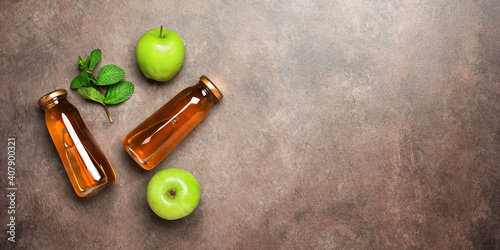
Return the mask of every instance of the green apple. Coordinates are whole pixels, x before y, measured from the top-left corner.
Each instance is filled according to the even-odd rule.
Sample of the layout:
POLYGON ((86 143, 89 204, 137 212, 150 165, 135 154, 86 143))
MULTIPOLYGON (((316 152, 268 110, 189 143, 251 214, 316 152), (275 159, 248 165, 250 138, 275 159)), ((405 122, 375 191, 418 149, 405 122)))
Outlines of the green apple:
POLYGON ((199 202, 200 198, 200 187, 196 178, 190 173, 184 170, 175 168, 169 168, 160 171, 154 175, 148 183, 147 192, 147 200, 151 209, 160 217, 167 220, 174 220, 182 218, 188 215, 195 209, 199 202))
POLYGON ((138 64, 143 74, 148 78, 162 82, 167 81, 174 77, 176 73, 180 70, 184 60, 184 56, 185 52, 183 40, 178 34, 173 31, 168 30, 164 30, 163 25, 158 29, 152 29, 145 33, 139 40, 136 46, 136 56, 138 64))

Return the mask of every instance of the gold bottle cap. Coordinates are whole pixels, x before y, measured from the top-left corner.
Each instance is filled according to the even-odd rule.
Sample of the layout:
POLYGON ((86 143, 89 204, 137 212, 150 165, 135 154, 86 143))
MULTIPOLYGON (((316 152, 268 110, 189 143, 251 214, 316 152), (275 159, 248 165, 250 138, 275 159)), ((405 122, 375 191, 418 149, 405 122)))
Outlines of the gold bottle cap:
POLYGON ((207 76, 204 75, 200 77, 200 82, 202 82, 214 95, 217 99, 219 102, 223 97, 223 95, 220 91, 207 76))
POLYGON ((38 105, 41 107, 42 107, 49 101, 57 97, 64 96, 68 95, 67 94, 67 91, 64 89, 60 89, 53 91, 41 97, 38 101, 38 105))

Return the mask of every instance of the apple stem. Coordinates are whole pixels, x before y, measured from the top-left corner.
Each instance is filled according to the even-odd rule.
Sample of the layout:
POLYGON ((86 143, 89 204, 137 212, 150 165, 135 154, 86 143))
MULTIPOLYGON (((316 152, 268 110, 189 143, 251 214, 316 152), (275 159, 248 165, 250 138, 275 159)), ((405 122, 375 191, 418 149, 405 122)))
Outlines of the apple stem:
POLYGON ((175 189, 171 189, 173 190, 169 190, 167 194, 169 197, 173 199, 175 197, 176 191, 175 189))
POLYGON ((163 25, 161 25, 160 29, 160 33, 159 37, 162 38, 164 37, 162 37, 163 25))

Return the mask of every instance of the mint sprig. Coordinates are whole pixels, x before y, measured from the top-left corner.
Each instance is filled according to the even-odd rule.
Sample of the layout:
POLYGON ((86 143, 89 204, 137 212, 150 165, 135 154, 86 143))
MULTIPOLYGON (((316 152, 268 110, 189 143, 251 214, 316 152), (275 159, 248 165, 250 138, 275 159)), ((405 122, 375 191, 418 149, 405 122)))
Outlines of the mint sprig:
POLYGON ((130 98, 134 91, 134 84, 128 81, 121 81, 125 74, 124 70, 120 67, 112 64, 101 67, 97 76, 92 72, 101 58, 101 49, 94 49, 88 57, 84 61, 79 55, 77 64, 74 64, 83 72, 71 81, 70 87, 77 90, 78 94, 87 99, 100 103, 104 106, 110 122, 112 121, 107 105, 116 104, 120 103, 130 98), (107 86, 106 92, 104 93, 102 86, 107 86), (94 85, 100 89, 98 90, 92 86, 94 85))

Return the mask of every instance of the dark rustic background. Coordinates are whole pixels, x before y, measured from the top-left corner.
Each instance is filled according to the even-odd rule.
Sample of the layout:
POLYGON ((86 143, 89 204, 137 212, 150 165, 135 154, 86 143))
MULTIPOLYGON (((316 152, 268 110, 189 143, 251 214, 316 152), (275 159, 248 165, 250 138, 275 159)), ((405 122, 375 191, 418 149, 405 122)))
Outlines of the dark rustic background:
POLYGON ((366 0, 264 1, 66 1, 2 0, 0 4, 0 63, 1 175, 2 201, 0 205, 1 237, 0 248, 54 249, 59 248, 138 249, 173 248, 222 249, 226 248, 265 249, 500 249, 500 2, 495 0, 460 0, 370 1, 366 0), (86 199, 78 198, 72 188, 45 126, 43 112, 35 102, 44 94, 58 88, 69 88, 70 80, 79 73, 75 65, 78 55, 87 56, 95 47, 103 50, 100 65, 117 64, 125 69, 125 79, 135 83, 136 91, 130 100, 110 108, 114 122, 109 124, 102 106, 85 100, 71 90, 68 97, 79 109, 117 173, 117 182, 96 196, 86 199), (203 73, 213 79, 225 96, 198 127, 158 166, 150 171, 142 170, 124 151, 120 142, 128 132, 182 89, 195 83, 203 73), (165 221, 156 216, 147 205, 145 191, 149 180, 157 171, 171 167, 186 169, 198 177, 202 190, 201 203, 191 215, 178 221, 165 221), (141 73, 135 61, 135 46, 142 33, 162 25, 179 33, 187 46, 184 65, 176 77, 168 83, 149 82, 141 73), (7 241, 7 139, 11 135, 17 140, 17 173, 16 244, 7 241))

